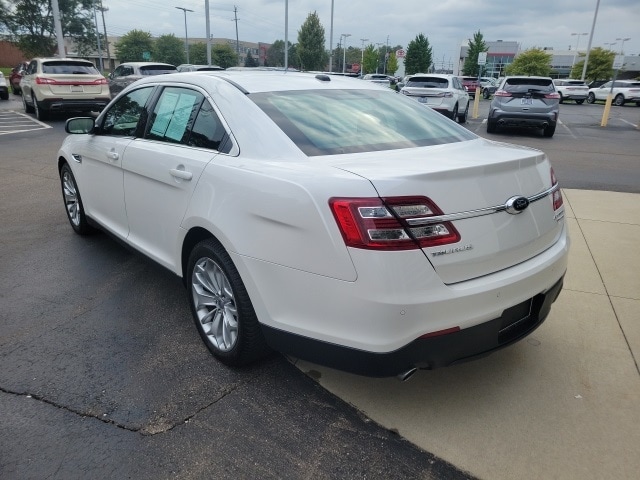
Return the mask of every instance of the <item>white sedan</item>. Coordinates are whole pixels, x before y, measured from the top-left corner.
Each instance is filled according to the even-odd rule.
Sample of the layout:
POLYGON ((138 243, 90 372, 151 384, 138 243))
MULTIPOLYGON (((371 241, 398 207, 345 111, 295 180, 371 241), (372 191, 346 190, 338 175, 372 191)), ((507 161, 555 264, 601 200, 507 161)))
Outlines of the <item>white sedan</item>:
POLYGON ((488 141, 409 98, 355 79, 318 74, 240 71, 180 73, 146 78, 128 87, 96 118, 69 119, 66 138, 57 156, 65 208, 72 228, 83 236, 99 226, 183 278, 197 329, 210 351, 227 365, 242 365, 260 358, 272 349, 337 368, 365 375, 407 377, 418 368, 435 368, 478 357, 522 339, 543 322, 562 287, 569 247, 562 196, 547 156, 538 150, 488 141))

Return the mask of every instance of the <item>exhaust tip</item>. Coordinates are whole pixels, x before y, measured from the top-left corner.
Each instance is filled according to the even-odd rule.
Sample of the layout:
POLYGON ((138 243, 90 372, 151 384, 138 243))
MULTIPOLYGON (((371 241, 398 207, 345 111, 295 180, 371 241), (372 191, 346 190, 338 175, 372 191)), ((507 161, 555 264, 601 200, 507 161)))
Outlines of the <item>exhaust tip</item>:
POLYGON ((413 367, 406 371, 397 375, 397 379, 402 382, 406 381, 413 376, 413 375, 417 370, 417 368, 413 367))
POLYGON ((542 128, 545 129, 548 127, 548 123, 546 122, 542 124, 542 128))

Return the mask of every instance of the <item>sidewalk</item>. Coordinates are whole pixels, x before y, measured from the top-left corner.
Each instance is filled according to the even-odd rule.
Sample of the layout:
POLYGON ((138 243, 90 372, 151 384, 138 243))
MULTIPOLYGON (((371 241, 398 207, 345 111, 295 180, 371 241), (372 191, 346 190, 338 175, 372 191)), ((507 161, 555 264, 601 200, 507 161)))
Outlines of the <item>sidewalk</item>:
POLYGON ((563 190, 572 245, 564 289, 545 323, 525 340, 477 361, 438 370, 417 372, 408 382, 402 383, 395 379, 374 379, 347 374, 301 361, 296 364, 303 371, 313 373, 321 385, 353 405, 379 424, 398 433, 418 446, 483 479, 637 479, 640 466, 640 194, 574 190, 563 190))

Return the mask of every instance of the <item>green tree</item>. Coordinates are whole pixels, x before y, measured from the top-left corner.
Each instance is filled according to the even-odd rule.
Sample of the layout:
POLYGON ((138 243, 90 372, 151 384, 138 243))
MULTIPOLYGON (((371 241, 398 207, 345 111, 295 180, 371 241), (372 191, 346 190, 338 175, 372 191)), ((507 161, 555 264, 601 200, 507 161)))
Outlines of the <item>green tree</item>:
POLYGON ((301 68, 305 70, 323 70, 327 62, 327 55, 325 49, 325 31, 320 22, 317 12, 310 13, 298 32, 297 54, 301 64, 301 68))
POLYGON ((468 53, 463 66, 463 75, 468 76, 479 76, 480 67, 478 64, 478 57, 480 52, 486 52, 488 48, 480 31, 473 34, 473 40, 469 39, 468 48, 468 53))
POLYGON ((396 57, 395 52, 391 52, 387 60, 386 68, 386 72, 388 75, 392 75, 397 71, 398 67, 398 62, 396 57))
MULTIPOLYGON (((206 43, 202 42, 197 42, 189 45, 189 59, 192 64, 203 65, 207 65, 207 47, 206 43)), ((214 63, 213 60, 213 54, 212 57, 212 63, 214 63)))
POLYGON ((248 52, 246 57, 245 60, 244 66, 247 67, 257 67, 258 65, 257 61, 254 59, 250 52, 248 52))
POLYGON ((284 67, 284 53, 285 45, 284 40, 275 40, 268 50, 267 49, 266 59, 269 65, 275 67, 284 67))
POLYGON ((421 32, 415 39, 409 42, 406 52, 405 61, 405 70, 407 75, 415 74, 419 72, 426 73, 430 68, 432 64, 432 49, 427 38, 421 32))
POLYGON ((234 49, 230 45, 226 44, 216 44, 212 46, 212 62, 217 65, 225 69, 230 67, 234 67, 238 65, 238 56, 234 49))
POLYGON ((300 57, 298 51, 298 44, 291 44, 289 48, 288 55, 288 67, 298 69, 302 69, 300 57))
POLYGON ((378 62, 378 58, 377 51, 374 45, 371 44, 365 47, 363 64, 362 67, 362 74, 375 73, 378 62))
MULTIPOLYGON (((167 63, 174 65, 179 65, 185 63, 186 58, 184 42, 176 37, 174 34, 166 34, 157 38, 154 45, 153 53, 153 57, 155 61, 167 63)), ((190 50, 190 62, 191 60, 191 47, 190 50)))
MULTIPOLYGON (((616 53, 610 50, 606 50, 600 47, 596 47, 590 51, 589 60, 585 76, 585 81, 589 82, 597 80, 608 80, 612 78, 614 72, 613 69, 613 62, 616 53)), ((571 78, 581 79, 584 64, 585 54, 580 54, 582 60, 576 62, 571 72, 571 78)))
MULTIPOLYGON (((57 43, 50 0, 17 0, 6 6, 3 2, 0 6, 0 22, 13 37, 18 39, 16 43, 18 47, 27 56, 48 56, 55 52, 57 43)), ((97 50, 97 39, 93 17, 93 0, 59 0, 59 6, 63 37, 72 38, 80 55, 97 50)))
POLYGON ((505 68, 506 75, 548 76, 550 75, 551 69, 551 62, 552 54, 540 48, 530 48, 515 57, 514 61, 505 68))
POLYGON ((131 30, 121 37, 119 42, 115 44, 117 51, 116 58, 121 62, 145 61, 146 59, 144 53, 148 51, 149 55, 154 49, 154 41, 150 33, 139 30, 131 30))

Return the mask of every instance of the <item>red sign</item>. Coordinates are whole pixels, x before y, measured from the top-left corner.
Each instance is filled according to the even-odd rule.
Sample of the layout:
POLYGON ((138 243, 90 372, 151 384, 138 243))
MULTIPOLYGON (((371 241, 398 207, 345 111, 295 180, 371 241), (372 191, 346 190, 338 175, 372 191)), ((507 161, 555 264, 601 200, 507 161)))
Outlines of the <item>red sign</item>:
POLYGON ((406 53, 404 49, 400 49, 395 52, 397 58, 404 58, 406 55, 406 53))

